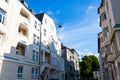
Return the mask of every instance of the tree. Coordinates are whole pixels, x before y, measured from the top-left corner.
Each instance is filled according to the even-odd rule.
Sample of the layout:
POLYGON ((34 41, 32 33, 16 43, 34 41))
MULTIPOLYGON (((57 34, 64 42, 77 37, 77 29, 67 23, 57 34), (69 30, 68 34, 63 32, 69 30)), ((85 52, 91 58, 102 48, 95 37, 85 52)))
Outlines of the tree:
POLYGON ((89 55, 91 56, 85 56, 83 57, 81 62, 80 63, 80 71, 81 77, 85 80, 87 79, 88 80, 88 78, 92 78, 93 77, 93 73, 92 72, 98 69, 99 63, 98 59, 96 59, 98 58, 93 55, 89 55))

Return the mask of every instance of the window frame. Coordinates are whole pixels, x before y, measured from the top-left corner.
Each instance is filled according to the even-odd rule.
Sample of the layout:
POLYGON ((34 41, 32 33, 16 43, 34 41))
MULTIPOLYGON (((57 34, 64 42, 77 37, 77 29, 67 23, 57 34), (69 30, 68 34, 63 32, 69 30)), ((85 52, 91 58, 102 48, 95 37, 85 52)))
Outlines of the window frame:
POLYGON ((4 11, 4 10, 0 8, 0 23, 5 24, 6 16, 6 11, 4 11))
POLYGON ((101 20, 103 21, 107 19, 106 11, 105 13, 104 11, 101 15, 101 20))
POLYGON ((47 32, 45 28, 43 34, 46 38, 47 36, 47 32))
POLYGON ((31 70, 31 78, 33 79, 37 79, 38 77, 38 68, 34 68, 34 66, 31 70))
POLYGON ((33 49, 32 60, 34 61, 38 61, 39 59, 39 52, 34 50, 33 49))
POLYGON ((17 78, 19 79, 23 79, 24 77, 24 66, 19 65, 18 67, 18 71, 17 78))

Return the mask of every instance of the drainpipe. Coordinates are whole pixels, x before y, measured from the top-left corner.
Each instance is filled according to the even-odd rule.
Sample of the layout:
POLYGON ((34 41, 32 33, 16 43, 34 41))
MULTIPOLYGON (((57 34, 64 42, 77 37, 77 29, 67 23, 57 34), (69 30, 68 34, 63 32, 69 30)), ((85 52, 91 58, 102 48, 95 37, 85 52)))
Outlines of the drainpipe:
MULTIPOLYGON (((42 43, 41 38, 42 40, 42 35, 41 30, 42 32, 41 28, 42 30, 42 23, 41 21, 40 30, 40 39, 39 52, 39 65, 41 65, 41 59, 40 61, 41 55, 41 41, 42 43)), ((42 66, 39 66, 39 70, 38 75, 39 75, 38 80, 41 80, 40 67, 42 66)))

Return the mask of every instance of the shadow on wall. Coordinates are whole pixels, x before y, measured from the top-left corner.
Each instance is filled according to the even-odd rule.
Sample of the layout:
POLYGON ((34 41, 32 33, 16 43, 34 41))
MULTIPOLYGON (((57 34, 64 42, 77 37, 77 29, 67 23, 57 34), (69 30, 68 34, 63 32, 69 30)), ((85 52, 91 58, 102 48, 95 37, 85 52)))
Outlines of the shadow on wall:
MULTIPOLYGON (((33 47, 36 48, 37 51, 39 51, 39 48, 36 46, 32 44, 31 45, 27 45, 19 42, 15 47, 12 46, 10 50, 10 53, 4 53, 4 57, 2 62, 1 67, 0 80, 15 80, 23 78, 23 76, 25 77, 25 80, 27 80, 31 79, 31 74, 29 74, 33 72, 31 71, 33 67, 37 68, 37 69, 39 68, 38 64, 39 66, 39 60, 35 61, 36 60, 33 61, 33 57, 34 55, 34 59, 35 59, 35 55, 33 53, 33 47), (23 72, 24 74, 28 74, 27 75, 23 75, 23 72), (22 70, 23 68, 24 70, 24 71, 22 70)), ((36 59, 39 59, 37 56, 36 59)), ((36 55, 39 56, 39 55, 40 54, 36 55)))

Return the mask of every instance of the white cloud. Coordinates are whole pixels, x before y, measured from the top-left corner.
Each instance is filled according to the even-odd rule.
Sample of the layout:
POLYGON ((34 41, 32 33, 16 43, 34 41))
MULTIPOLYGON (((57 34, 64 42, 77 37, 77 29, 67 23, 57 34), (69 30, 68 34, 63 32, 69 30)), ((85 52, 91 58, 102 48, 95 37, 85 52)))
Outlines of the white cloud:
POLYGON ((79 53, 79 57, 80 59, 85 56, 92 55, 96 56, 98 59, 99 55, 98 53, 94 53, 90 51, 87 49, 84 50, 86 51, 78 51, 79 53))
POLYGON ((73 21, 69 23, 65 23, 63 26, 64 29, 59 33, 59 38, 60 36, 61 40, 65 46, 67 46, 71 48, 73 48, 77 51, 80 56, 89 55, 94 55, 98 57, 97 50, 97 35, 100 30, 98 22, 98 17, 96 16, 92 16, 97 14, 93 12, 97 11, 95 10, 98 10, 94 8, 96 7, 91 6, 88 7, 89 11, 93 9, 95 9, 91 14, 86 13, 86 14, 85 18, 81 21, 78 20, 74 22, 75 21, 73 21))
POLYGON ((52 10, 48 10, 46 13, 49 15, 53 15, 54 12, 52 10))
POLYGON ((96 7, 91 5, 89 6, 88 7, 86 11, 87 12, 89 12, 95 9, 96 9, 96 7))

